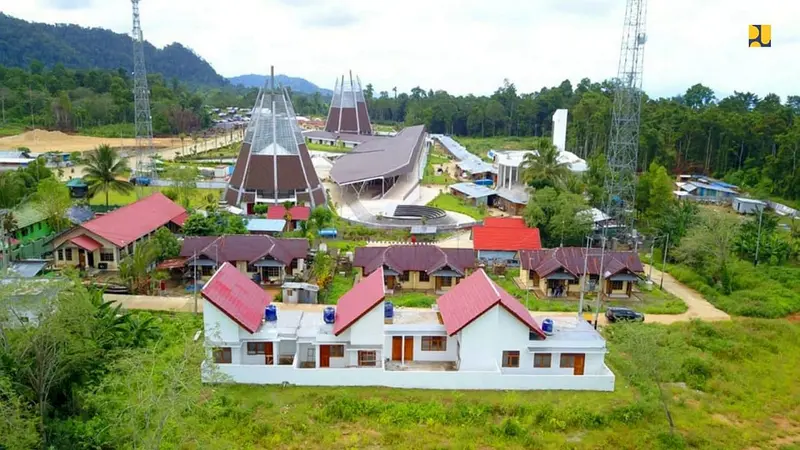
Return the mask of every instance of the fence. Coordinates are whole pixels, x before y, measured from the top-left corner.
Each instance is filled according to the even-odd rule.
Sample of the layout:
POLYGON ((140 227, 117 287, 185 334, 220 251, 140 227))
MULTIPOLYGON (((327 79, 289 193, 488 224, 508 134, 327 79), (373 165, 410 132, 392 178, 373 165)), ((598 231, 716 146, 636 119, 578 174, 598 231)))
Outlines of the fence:
POLYGON ((51 234, 51 235, 35 240, 26 242, 10 250, 10 260, 35 259, 41 259, 44 255, 53 251, 52 245, 52 241, 56 234, 51 234))

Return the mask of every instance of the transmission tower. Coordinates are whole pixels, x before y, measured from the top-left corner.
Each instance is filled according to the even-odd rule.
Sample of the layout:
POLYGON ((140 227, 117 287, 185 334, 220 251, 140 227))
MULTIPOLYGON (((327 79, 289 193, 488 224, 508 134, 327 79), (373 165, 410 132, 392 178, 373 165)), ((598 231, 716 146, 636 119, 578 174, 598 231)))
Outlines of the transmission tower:
POLYGON ((133 9, 133 28, 132 32, 134 67, 134 97, 135 107, 136 165, 135 171, 139 174, 146 174, 151 175, 155 173, 151 164, 146 163, 147 156, 151 154, 153 147, 153 139, 152 122, 149 99, 149 92, 144 54, 144 40, 140 21, 139 0, 131 0, 133 9))
POLYGON ((645 26, 646 8, 646 0, 627 0, 623 33, 617 77, 615 81, 615 89, 608 152, 608 173, 605 180, 606 198, 605 211, 616 224, 619 234, 632 231, 634 223, 637 160, 638 155, 644 48, 646 40, 645 26))

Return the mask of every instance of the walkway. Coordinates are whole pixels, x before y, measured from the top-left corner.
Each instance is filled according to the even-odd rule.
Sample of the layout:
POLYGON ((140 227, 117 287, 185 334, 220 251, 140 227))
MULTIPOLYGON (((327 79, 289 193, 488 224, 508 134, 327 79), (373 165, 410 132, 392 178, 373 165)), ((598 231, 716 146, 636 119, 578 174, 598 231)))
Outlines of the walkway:
MULTIPOLYGON (((725 320, 730 320, 730 316, 726 313, 718 309, 711 304, 698 292, 682 284, 668 273, 663 273, 663 289, 681 299, 686 303, 688 309, 685 313, 674 315, 647 315, 647 322, 653 321, 661 323, 671 323, 679 321, 685 321, 697 318, 710 321, 725 320), (649 320, 652 318, 658 318, 658 320, 649 320)), ((662 272, 654 268, 652 270, 652 281, 660 283, 662 272)), ((645 273, 650 273, 650 267, 645 264, 645 273)))

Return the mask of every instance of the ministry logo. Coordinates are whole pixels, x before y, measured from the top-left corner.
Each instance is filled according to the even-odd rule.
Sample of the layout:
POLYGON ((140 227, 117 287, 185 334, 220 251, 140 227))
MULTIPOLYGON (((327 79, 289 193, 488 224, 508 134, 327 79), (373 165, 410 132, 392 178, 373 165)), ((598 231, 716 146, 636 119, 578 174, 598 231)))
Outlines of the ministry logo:
POLYGON ((771 25, 749 25, 749 47, 771 47, 771 25))

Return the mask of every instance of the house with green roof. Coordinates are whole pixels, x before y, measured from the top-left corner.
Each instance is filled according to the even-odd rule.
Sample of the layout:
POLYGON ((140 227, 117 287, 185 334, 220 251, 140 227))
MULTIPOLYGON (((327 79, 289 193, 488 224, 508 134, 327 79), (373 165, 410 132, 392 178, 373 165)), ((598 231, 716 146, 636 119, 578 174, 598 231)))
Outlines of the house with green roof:
MULTIPOLYGON (((38 209, 31 202, 27 202, 11 210, 17 224, 17 228, 13 233, 15 239, 22 243, 46 237, 53 234, 53 230, 47 222, 47 216, 38 209)), ((4 212, 0 212, 1 217, 4 212)))
POLYGON ((85 198, 88 193, 88 184, 80 178, 71 178, 66 184, 70 192, 71 198, 85 198))

